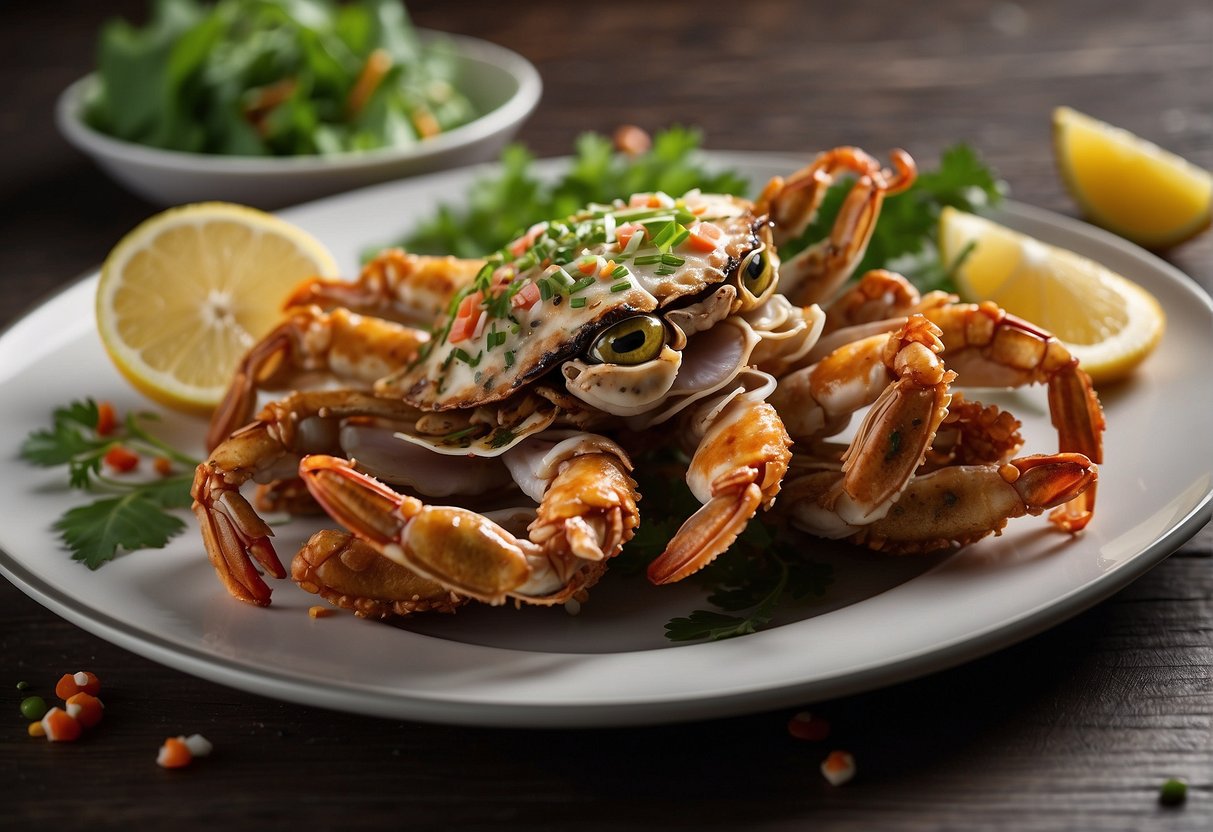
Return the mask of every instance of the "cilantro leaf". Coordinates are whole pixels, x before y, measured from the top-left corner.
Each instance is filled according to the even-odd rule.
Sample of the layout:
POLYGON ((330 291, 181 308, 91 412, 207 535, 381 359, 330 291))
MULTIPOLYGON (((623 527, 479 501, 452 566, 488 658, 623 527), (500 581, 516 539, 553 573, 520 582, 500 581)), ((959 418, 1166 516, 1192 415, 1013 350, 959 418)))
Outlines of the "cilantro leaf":
POLYGON ((73 559, 81 561, 94 570, 115 556, 119 548, 127 550, 163 547, 170 538, 184 530, 185 524, 180 518, 164 513, 156 502, 135 491, 120 497, 105 498, 92 503, 70 509, 53 526, 71 551, 73 559))

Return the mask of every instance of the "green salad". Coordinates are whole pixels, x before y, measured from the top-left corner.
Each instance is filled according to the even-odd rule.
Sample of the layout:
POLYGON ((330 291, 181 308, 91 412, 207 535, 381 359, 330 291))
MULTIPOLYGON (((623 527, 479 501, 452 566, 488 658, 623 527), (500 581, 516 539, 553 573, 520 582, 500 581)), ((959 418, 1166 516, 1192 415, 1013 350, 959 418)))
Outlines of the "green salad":
POLYGON ((456 88, 456 56, 450 43, 437 39, 421 41, 400 0, 360 0, 340 4, 326 0, 222 0, 210 5, 191 0, 156 0, 149 21, 142 27, 114 19, 102 29, 98 47, 98 81, 85 101, 84 118, 91 127, 113 137, 158 148, 190 152, 245 156, 321 155, 408 146, 472 120, 478 115, 469 99, 456 88))

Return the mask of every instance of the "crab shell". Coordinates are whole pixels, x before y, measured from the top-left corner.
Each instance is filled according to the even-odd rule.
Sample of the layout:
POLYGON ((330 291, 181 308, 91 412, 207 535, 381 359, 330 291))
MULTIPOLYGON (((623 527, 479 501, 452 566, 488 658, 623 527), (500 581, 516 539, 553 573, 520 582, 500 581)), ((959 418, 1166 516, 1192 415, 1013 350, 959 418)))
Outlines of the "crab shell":
MULTIPOLYGON (((566 362, 584 357, 599 335, 615 323, 638 314, 658 313, 683 347, 685 331, 708 327, 736 310, 735 294, 720 293, 733 308, 715 312, 707 322, 695 323, 702 310, 686 315, 679 307, 712 306, 713 290, 731 279, 745 255, 766 242, 773 258, 768 219, 754 216, 750 202, 732 196, 691 193, 677 203, 682 210, 693 208, 699 220, 712 222, 723 232, 715 249, 707 253, 683 245, 675 252, 682 261, 675 270, 620 257, 613 270, 607 265, 621 254, 619 242, 610 240, 579 248, 577 263, 596 258, 605 268, 586 286, 568 294, 557 293, 528 307, 510 306, 506 317, 492 317, 486 300, 474 314, 483 316, 473 335, 451 344, 451 314, 440 322, 430 348, 416 363, 379 383, 380 391, 392 390, 410 404, 426 412, 465 409, 498 403, 566 362), (620 264, 627 268, 626 276, 617 270, 620 264), (670 323, 681 315, 681 326, 670 323)), ((678 371, 679 352, 666 346, 658 358, 632 367, 605 365, 611 371, 634 377, 628 384, 634 388, 646 380, 656 388, 669 387, 678 371)), ((490 272, 498 276, 486 294, 514 292, 553 273, 553 265, 541 262, 501 283, 499 276, 512 274, 506 258, 491 258, 479 285, 486 286, 490 272)), ((569 264, 565 273, 584 283, 583 274, 569 264)), ((634 415, 645 407, 633 405, 616 415, 634 415)), ((578 360, 574 376, 594 367, 578 360)), ((590 398, 578 396, 592 405, 601 406, 590 398)), ((504 450, 503 443, 494 443, 494 449, 504 450)))

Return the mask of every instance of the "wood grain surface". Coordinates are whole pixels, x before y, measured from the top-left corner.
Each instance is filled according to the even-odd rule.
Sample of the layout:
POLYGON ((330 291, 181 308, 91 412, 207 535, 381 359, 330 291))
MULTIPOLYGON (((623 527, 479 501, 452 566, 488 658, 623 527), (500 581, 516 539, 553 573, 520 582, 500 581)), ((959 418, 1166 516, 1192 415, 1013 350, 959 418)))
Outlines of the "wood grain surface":
MULTIPOLYGON (((829 786, 817 771, 827 747, 790 739, 784 726, 792 711, 644 729, 531 731, 448 727, 368 718, 269 700, 189 677, 119 649, 64 622, 0 580, 0 703, 10 714, 0 733, 0 828, 109 829, 218 827, 602 830, 622 828, 916 830, 1208 830, 1213 824, 1213 535, 1207 526, 1170 558, 1112 598, 1044 634, 986 658, 909 683, 812 706, 835 725, 829 745, 854 752, 861 774, 841 789, 829 786), (16 681, 43 682, 82 667, 106 679, 107 719, 81 743, 57 746, 25 737, 16 681), (215 742, 215 755, 184 771, 161 771, 153 761, 163 737, 196 730, 215 742), (1157 788, 1167 777, 1185 777, 1191 788, 1182 808, 1160 807, 1157 788)), ((1213 10, 1207 0, 1008 2, 637 2, 414 2, 409 5, 417 24, 494 40, 531 58, 545 79, 544 101, 519 136, 540 156, 568 154, 576 134, 632 122, 652 130, 674 123, 701 126, 710 148, 803 152, 854 143, 879 153, 898 145, 925 161, 960 139, 975 145, 1010 184, 1014 198, 1065 214, 1077 213, 1056 177, 1049 142, 1051 108, 1064 103, 1144 135, 1208 169, 1213 167, 1213 10)), ((141 20, 144 3, 10 1, 0 7, 0 294, 0 324, 8 324, 48 293, 97 265, 119 236, 154 210, 110 182, 57 136, 50 113, 58 91, 91 68, 96 28, 113 13, 141 20)), ((1213 284, 1213 235, 1206 234, 1167 256, 1207 291, 1213 284)))

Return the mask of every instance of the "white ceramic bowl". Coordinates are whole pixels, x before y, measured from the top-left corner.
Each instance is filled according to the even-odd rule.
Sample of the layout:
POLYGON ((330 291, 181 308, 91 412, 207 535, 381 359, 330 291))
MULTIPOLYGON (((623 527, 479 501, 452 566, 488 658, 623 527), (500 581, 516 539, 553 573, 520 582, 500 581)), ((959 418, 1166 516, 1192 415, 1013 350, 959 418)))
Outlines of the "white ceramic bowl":
MULTIPOLYGON (((81 118, 84 96, 95 78, 92 74, 72 84, 60 95, 56 110, 57 125, 64 137, 125 187, 155 204, 169 205, 208 200, 221 200, 273 208, 396 178, 494 159, 538 104, 543 84, 534 65, 513 51, 482 40, 444 33, 440 36, 453 43, 458 56, 456 85, 484 115, 465 125, 405 148, 388 148, 329 156, 265 157, 238 157, 163 150, 116 139, 94 130, 81 118)), ((422 31, 422 37, 436 37, 434 33, 422 31)))

